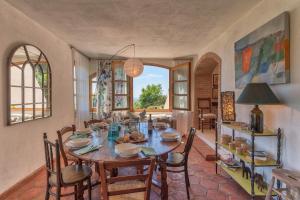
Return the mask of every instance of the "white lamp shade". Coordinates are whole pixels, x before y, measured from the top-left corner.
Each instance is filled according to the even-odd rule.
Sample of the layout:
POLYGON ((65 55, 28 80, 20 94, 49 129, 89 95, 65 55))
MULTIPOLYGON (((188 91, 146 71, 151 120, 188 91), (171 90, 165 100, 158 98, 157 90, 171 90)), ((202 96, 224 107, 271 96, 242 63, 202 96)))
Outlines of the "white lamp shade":
POLYGON ((142 74, 144 67, 143 63, 138 59, 134 58, 129 58, 131 59, 126 60, 124 64, 124 70, 126 74, 127 75, 131 77, 136 77, 140 75, 141 74, 142 74))

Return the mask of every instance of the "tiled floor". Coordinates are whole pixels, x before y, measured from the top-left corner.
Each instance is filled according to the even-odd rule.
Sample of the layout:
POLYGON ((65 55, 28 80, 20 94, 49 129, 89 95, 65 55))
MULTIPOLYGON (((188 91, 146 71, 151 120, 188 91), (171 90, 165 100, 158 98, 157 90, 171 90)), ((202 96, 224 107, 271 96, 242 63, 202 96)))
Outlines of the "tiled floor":
MULTIPOLYGON (((194 147, 190 153, 189 170, 191 186, 190 191, 191 199, 200 200, 248 200, 252 198, 238 185, 223 172, 220 171, 221 175, 216 175, 215 172, 214 162, 205 161, 204 159, 194 147)), ((45 172, 42 172, 37 176, 13 194, 4 200, 40 200, 44 199, 45 185, 45 172)), ((186 195, 184 178, 183 174, 168 174, 169 194, 169 200, 182 200, 187 199, 186 195)), ((154 186, 152 186, 151 200, 156 200, 160 199, 159 194, 160 190, 154 186)), ((99 189, 95 188, 93 191, 93 199, 99 199, 99 189)), ((196 141, 194 142, 194 146, 203 144, 196 136, 196 141)), ((69 198, 61 198, 64 199, 72 199, 71 197, 69 198)))

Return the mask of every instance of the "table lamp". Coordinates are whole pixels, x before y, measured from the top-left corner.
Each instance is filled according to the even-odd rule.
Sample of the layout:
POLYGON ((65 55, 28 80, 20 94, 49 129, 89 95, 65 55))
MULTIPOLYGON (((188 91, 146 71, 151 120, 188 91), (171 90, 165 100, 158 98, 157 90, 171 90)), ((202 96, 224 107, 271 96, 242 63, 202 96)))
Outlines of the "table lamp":
POLYGON ((238 104, 246 104, 255 105, 255 106, 251 111, 250 126, 251 130, 252 130, 258 133, 263 133, 264 124, 263 121, 263 112, 259 109, 258 105, 270 105, 279 104, 280 102, 267 83, 250 83, 246 85, 246 86, 239 97, 237 101, 238 104))

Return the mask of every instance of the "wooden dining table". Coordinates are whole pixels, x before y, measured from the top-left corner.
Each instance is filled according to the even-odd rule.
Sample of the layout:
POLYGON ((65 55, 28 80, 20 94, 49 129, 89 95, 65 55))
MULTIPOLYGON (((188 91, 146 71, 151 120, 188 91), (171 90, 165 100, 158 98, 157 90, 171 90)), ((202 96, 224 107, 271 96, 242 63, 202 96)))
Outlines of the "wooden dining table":
MULTIPOLYGON (((160 181, 153 178, 153 184, 156 186, 161 188, 161 200, 168 200, 168 189, 166 165, 166 161, 168 157, 168 153, 174 150, 179 147, 182 143, 182 135, 176 130, 172 128, 168 128, 163 130, 154 129, 152 134, 148 134, 147 123, 140 127, 140 132, 144 133, 144 134, 147 139, 146 141, 141 143, 137 143, 137 145, 148 147, 152 147, 155 151, 155 158, 156 162, 159 167, 160 171, 160 181), (180 137, 177 141, 167 142, 161 140, 160 134, 163 132, 174 132, 178 133, 180 137)), ((141 153, 134 157, 128 158, 123 158, 115 153, 115 146, 117 143, 112 139, 108 139, 108 130, 104 129, 100 129, 99 131, 94 131, 91 135, 91 141, 93 145, 102 145, 99 149, 95 151, 81 155, 77 155, 70 149, 66 147, 67 153, 77 158, 82 161, 92 162, 96 163, 102 161, 117 161, 127 159, 140 159, 146 157, 141 153)), ((120 136, 122 136, 124 131, 120 131, 120 136)), ((121 130, 125 130, 123 126, 121 130)))

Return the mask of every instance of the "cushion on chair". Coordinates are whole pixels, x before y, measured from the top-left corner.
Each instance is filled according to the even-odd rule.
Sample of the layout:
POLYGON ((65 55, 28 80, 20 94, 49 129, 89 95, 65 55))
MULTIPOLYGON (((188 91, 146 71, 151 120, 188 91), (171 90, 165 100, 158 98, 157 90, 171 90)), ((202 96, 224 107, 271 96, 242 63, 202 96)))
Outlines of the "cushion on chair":
MULTIPOLYGON (((203 113, 203 118, 206 119, 216 119, 217 118, 216 114, 212 113, 205 113, 204 115, 203 113)), ((201 114, 200 113, 199 118, 202 118, 201 114)))
MULTIPOLYGON (((144 182, 138 181, 121 181, 123 182, 119 182, 112 184, 109 185, 108 190, 109 192, 113 191, 117 191, 129 189, 142 187, 146 187, 145 186, 144 182)), ((124 194, 120 195, 112 196, 109 197, 110 200, 144 200, 144 198, 145 192, 138 192, 136 193, 124 194)))
POLYGON ((172 166, 176 165, 175 166, 183 163, 184 159, 184 155, 182 153, 176 152, 172 152, 168 154, 168 158, 166 162, 168 166, 172 166))
MULTIPOLYGON (((63 183, 68 184, 72 184, 83 180, 88 178, 88 177, 92 175, 92 170, 90 167, 83 165, 82 166, 76 165, 70 165, 66 167, 61 169, 63 183)), ((56 175, 52 174, 50 177, 50 181, 49 179, 50 184, 55 186, 57 182, 56 177, 56 175)))

